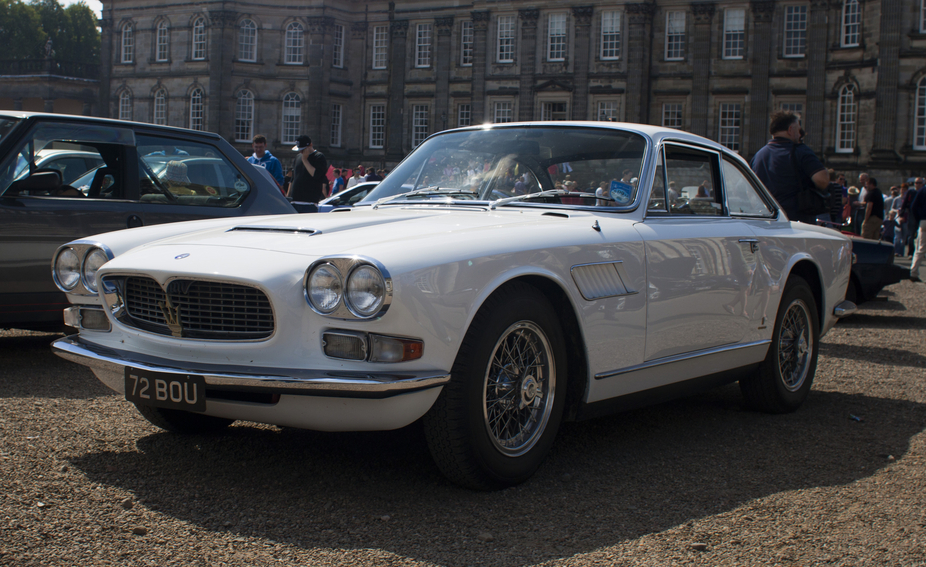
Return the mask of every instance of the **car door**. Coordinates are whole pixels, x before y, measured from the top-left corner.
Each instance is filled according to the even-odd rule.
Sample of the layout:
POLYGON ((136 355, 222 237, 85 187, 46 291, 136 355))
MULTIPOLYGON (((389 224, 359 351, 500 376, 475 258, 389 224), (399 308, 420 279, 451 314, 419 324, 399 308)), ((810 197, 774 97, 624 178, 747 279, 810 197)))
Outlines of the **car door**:
POLYGON ((720 154, 712 150, 676 143, 666 143, 659 151, 656 179, 644 221, 637 228, 645 243, 647 272, 647 304, 645 360, 649 362, 668 357, 707 350, 742 341, 750 326, 748 308, 751 278, 756 266, 756 239, 745 222, 728 214, 723 196, 720 154), (679 190, 685 187, 697 187, 692 197, 679 190))
POLYGON ((15 174, 17 162, 34 160, 39 150, 57 147, 72 148, 76 146, 97 152, 111 164, 117 187, 124 183, 118 166, 125 161, 126 150, 135 143, 132 129, 114 128, 98 129, 85 123, 77 124, 64 122, 44 121, 36 124, 0 163, 0 284, 0 325, 21 326, 25 322, 61 324, 61 311, 67 304, 64 295, 55 286, 50 273, 50 263, 57 246, 82 236, 126 228, 133 225, 133 213, 126 210, 126 202, 121 193, 110 193, 108 198, 89 198, 69 185, 62 185, 53 190, 29 182, 40 172, 33 165, 15 174))

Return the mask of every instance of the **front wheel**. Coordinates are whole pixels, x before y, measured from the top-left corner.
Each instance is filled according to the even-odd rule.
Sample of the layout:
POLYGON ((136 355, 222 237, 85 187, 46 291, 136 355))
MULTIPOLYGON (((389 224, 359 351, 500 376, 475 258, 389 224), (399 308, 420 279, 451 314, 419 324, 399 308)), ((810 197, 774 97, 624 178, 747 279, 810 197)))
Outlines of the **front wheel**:
POLYGON ((453 377, 425 418, 425 431, 430 451, 439 468, 453 482, 466 487, 485 490, 515 485, 528 479, 537 469, 553 444, 563 413, 566 377, 565 350, 561 328, 550 301, 535 288, 524 284, 512 284, 490 297, 478 312, 462 344, 451 373, 453 377))
POLYGON ((798 276, 792 276, 785 287, 773 330, 772 341, 767 356, 756 373, 740 381, 740 389, 749 405, 759 410, 771 413, 786 413, 796 410, 803 402, 809 393, 814 378, 819 348, 819 326, 816 302, 808 283, 798 276))

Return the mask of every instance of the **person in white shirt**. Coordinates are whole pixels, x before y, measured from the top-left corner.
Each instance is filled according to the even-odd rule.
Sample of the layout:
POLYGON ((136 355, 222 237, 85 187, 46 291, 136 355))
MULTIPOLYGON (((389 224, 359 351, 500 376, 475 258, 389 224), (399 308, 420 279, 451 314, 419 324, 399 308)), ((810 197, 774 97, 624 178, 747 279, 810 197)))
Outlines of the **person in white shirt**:
POLYGON ((362 177, 361 177, 359 168, 355 168, 353 171, 353 176, 348 180, 347 185, 348 189, 352 187, 362 181, 363 181, 362 177))

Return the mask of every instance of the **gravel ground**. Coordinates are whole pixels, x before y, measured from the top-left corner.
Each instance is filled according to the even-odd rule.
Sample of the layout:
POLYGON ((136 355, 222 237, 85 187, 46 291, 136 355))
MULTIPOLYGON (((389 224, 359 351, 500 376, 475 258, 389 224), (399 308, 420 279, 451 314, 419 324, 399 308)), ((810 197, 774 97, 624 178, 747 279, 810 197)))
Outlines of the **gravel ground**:
POLYGON ((824 337, 814 390, 803 408, 792 415, 772 416, 744 411, 736 386, 646 409, 564 426, 552 455, 531 482, 496 493, 471 493, 448 484, 432 464, 419 429, 369 434, 325 434, 238 422, 223 436, 178 436, 161 432, 142 419, 131 406, 100 384, 87 369, 55 357, 47 346, 56 335, 8 331, 0 336, 0 565, 538 565, 777 565, 926 566, 926 286, 902 281, 824 337))

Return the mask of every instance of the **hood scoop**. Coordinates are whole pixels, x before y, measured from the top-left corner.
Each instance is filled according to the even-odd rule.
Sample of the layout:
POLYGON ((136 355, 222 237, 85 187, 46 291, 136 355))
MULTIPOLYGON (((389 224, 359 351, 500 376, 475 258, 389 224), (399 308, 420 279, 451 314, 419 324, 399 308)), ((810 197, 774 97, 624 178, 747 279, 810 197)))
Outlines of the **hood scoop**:
POLYGON ((239 231, 269 233, 298 234, 312 235, 321 233, 321 231, 313 229, 300 227, 270 226, 248 225, 246 226, 238 226, 230 229, 226 232, 239 231))

